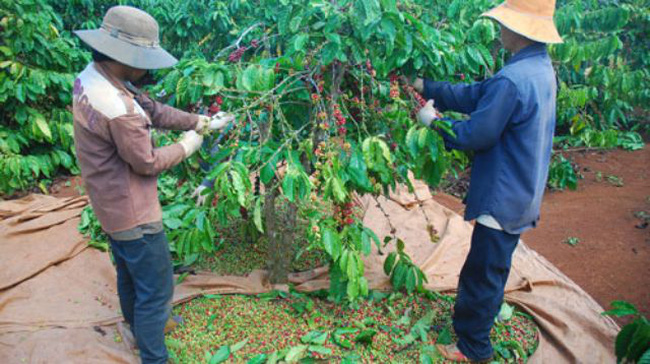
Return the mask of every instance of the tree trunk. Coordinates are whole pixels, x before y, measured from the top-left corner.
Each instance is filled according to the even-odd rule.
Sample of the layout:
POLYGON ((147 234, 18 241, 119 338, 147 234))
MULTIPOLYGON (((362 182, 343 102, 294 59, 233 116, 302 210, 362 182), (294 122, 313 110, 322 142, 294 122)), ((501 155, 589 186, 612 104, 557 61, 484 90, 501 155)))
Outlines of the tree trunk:
POLYGON ((268 268, 270 273, 269 277, 270 283, 275 284, 287 283, 290 266, 293 255, 293 248, 297 211, 296 205, 291 203, 286 207, 286 211, 278 210, 276 205, 277 199, 280 195, 279 190, 276 188, 268 192, 265 197, 264 210, 264 217, 266 224, 266 236, 268 243, 268 268))

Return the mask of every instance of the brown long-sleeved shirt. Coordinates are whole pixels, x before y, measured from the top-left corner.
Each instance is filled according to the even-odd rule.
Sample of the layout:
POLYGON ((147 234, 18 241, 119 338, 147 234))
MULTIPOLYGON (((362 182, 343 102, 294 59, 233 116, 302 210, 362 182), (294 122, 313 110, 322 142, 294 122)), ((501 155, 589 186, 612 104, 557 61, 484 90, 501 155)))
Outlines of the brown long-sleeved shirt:
POLYGON ((75 81, 73 96, 74 136, 77 156, 91 204, 104 230, 109 234, 113 234, 131 230, 140 226, 159 222, 163 219, 157 192, 157 174, 182 162, 184 155, 183 147, 179 144, 156 148, 151 137, 151 128, 182 130, 194 129, 198 121, 198 115, 187 113, 154 101, 145 96, 139 96, 137 101, 132 93, 127 90, 121 81, 111 76, 100 63, 90 63, 75 81))

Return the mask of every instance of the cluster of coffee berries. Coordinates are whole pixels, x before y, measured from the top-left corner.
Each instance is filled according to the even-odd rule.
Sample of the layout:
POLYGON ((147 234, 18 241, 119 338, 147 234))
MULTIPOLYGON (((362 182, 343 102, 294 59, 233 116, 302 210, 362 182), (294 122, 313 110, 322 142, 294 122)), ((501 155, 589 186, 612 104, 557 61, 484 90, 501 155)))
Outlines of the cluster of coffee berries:
POLYGON ((346 120, 342 113, 338 104, 334 104, 333 107, 333 115, 336 121, 336 125, 339 126, 338 131, 340 135, 345 136, 347 132, 347 130, 345 126, 346 122, 346 120))
POLYGON ((335 206, 335 218, 340 225, 352 225, 355 221, 353 217, 353 209, 354 205, 352 202, 348 202, 341 206, 339 205, 335 206))
MULTIPOLYGON (((324 142, 320 142, 317 147, 314 151, 314 153, 318 158, 323 157, 325 154, 325 152, 324 152, 327 147, 327 144, 323 141, 324 142)), ((316 167, 318 169, 323 165, 319 164, 321 162, 317 162, 316 167)))
POLYGON ((399 87, 398 78, 396 75, 391 75, 390 78, 390 98, 393 99, 398 99, 400 95, 400 91, 399 87))
POLYGON ((221 111, 221 106, 223 103, 223 98, 220 96, 216 96, 213 103, 210 106, 208 112, 209 115, 211 116, 221 111))
POLYGON ((228 58, 228 61, 231 62, 236 62, 240 61, 242 57, 246 51, 246 48, 242 47, 241 48, 237 48, 235 51, 231 52, 228 58))
POLYGON ((420 107, 424 107, 426 105, 426 101, 413 87, 409 85, 405 85, 404 87, 405 91, 413 97, 416 101, 420 107))
POLYGON ((254 48, 258 48, 259 46, 259 41, 257 39, 253 39, 250 43, 250 45, 254 48))
POLYGON ((369 73, 373 78, 376 77, 376 71, 373 67, 371 62, 369 61, 371 60, 367 60, 366 63, 366 68, 369 73))
POLYGON ((315 103, 319 101, 320 101, 320 95, 317 93, 312 93, 311 96, 311 100, 315 103))

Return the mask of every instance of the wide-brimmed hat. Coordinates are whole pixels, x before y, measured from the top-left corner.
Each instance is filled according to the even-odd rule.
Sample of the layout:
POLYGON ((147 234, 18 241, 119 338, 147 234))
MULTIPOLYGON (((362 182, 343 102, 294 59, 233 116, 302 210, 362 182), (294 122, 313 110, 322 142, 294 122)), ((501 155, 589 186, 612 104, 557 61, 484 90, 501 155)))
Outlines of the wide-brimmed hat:
POLYGON ((538 42, 547 43, 562 43, 563 41, 554 23, 553 19, 556 0, 506 0, 504 3, 482 14, 482 16, 493 18, 507 28, 525 37, 538 42))
POLYGON ((126 6, 114 6, 108 10, 99 29, 91 30, 78 30, 73 32, 93 49, 123 64, 140 69, 159 69, 173 66, 179 61, 160 46, 159 35, 159 26, 155 19, 147 13, 137 8, 126 6))

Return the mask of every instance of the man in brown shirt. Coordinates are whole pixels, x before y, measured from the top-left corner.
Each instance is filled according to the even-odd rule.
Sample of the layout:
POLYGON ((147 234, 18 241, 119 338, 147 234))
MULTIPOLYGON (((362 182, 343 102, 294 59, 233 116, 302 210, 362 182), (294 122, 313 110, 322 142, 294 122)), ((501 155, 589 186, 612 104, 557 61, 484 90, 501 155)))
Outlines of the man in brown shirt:
POLYGON ((222 128, 235 118, 222 112, 213 118, 187 113, 157 102, 142 94, 135 95, 126 87, 126 83, 135 82, 146 74, 146 70, 173 66, 178 61, 159 46, 158 23, 148 14, 133 7, 117 6, 108 10, 100 29, 75 32, 93 51, 93 61, 79 75, 75 82, 73 94, 74 136, 78 160, 92 207, 110 241, 117 272, 118 290, 122 312, 136 339, 143 363, 166 363, 168 356, 164 343, 164 326, 170 314, 173 283, 171 259, 167 240, 162 226, 162 213, 157 194, 157 174, 176 165, 199 149, 202 143, 201 130, 222 128), (158 148, 154 146, 151 136, 151 128, 186 131, 178 143, 158 148))

